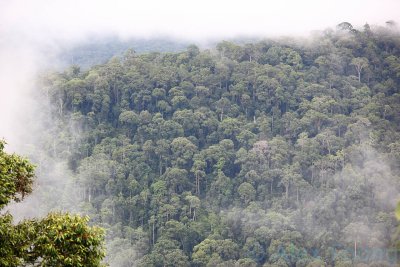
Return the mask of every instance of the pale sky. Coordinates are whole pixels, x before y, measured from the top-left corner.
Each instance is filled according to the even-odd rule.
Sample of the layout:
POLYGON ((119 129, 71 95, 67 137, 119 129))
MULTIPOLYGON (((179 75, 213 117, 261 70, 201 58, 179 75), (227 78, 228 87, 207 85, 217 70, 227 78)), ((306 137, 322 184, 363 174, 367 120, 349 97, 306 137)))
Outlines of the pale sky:
POLYGON ((204 0, 200 1, 164 0, 107 0, 38 0, 34 1, 24 0, 2 0, 0 4, 0 30, 3 36, 10 38, 21 37, 27 38, 32 42, 44 42, 56 39, 61 41, 78 40, 91 34, 114 33, 124 37, 137 36, 171 35, 175 37, 192 39, 217 38, 231 37, 235 35, 301 35, 308 34, 312 31, 334 26, 343 21, 347 21, 355 25, 361 26, 366 23, 384 25, 387 20, 400 21, 400 0, 275 0, 204 0))

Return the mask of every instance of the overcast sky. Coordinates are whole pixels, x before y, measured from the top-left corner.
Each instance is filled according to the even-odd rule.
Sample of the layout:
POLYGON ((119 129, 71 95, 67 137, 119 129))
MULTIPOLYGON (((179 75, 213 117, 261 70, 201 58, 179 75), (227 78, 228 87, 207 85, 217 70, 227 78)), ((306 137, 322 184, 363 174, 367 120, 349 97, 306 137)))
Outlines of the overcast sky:
POLYGON ((236 35, 302 35, 329 27, 333 27, 344 20, 360 26, 366 23, 384 25, 387 20, 400 21, 400 0, 269 0, 205 0, 199 1, 181 0, 111 0, 107 1, 103 0, 1 0, 0 5, 0 29, 3 38, 13 39, 26 38, 32 42, 46 42, 54 40, 78 40, 91 34, 116 33, 123 37, 138 36, 170 35, 181 38, 197 39, 230 37, 236 35))

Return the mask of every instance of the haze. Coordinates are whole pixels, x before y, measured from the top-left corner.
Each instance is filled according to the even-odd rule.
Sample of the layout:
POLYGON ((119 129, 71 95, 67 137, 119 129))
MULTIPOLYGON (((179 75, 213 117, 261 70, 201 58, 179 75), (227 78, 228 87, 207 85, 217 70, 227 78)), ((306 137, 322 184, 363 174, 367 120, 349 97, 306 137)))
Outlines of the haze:
POLYGON ((239 35, 302 35, 307 34, 311 31, 332 27, 343 21, 348 21, 356 25, 362 25, 367 22, 371 24, 383 24, 388 20, 398 21, 399 17, 400 2, 395 0, 366 1, 359 0, 355 1, 335 0, 323 1, 317 0, 295 1, 288 0, 280 1, 251 0, 245 1, 214 1, 210 0, 200 1, 158 1, 154 0, 142 1, 93 1, 53 1, 49 0, 29 1, 17 0, 1 2, 0 7, 0 19, 3 39, 25 37, 35 44, 52 40, 67 41, 83 38, 90 34, 116 33, 123 37, 140 36, 170 35, 175 37, 187 39, 221 38, 239 35))

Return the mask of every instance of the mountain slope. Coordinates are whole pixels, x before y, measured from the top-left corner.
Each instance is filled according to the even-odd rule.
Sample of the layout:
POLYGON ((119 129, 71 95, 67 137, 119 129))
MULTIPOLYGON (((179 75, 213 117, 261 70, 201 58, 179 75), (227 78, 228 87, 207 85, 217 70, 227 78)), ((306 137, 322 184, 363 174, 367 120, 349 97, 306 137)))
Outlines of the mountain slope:
POLYGON ((41 85, 53 104, 58 137, 47 141, 54 157, 69 157, 69 167, 75 172, 76 186, 74 193, 84 211, 92 215, 93 221, 108 228, 109 262, 114 266, 130 266, 137 263, 146 266, 296 266, 320 266, 324 263, 347 267, 356 262, 368 263, 394 260, 369 251, 392 248, 396 223, 392 210, 399 195, 400 125, 400 41, 398 33, 386 29, 372 30, 366 25, 363 30, 326 32, 310 42, 279 41, 271 40, 243 45, 221 41, 215 49, 201 51, 195 46, 189 46, 184 52, 138 54, 127 51, 123 56, 81 72, 77 67, 61 73, 51 73, 42 77, 41 85))

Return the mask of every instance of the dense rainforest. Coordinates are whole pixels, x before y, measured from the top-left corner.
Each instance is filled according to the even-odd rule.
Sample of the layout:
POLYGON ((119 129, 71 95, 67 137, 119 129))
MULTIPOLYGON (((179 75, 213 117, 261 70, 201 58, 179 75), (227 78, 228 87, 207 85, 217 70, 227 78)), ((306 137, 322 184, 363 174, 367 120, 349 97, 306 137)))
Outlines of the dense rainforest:
POLYGON ((131 49, 101 65, 93 66, 84 71, 75 65, 65 71, 42 74, 38 86, 42 94, 52 105, 52 122, 43 134, 43 146, 53 158, 67 158, 74 180, 70 197, 78 200, 80 210, 91 216, 92 223, 107 228, 107 262, 113 266, 391 266, 399 260, 394 209, 400 190, 400 34, 393 26, 372 28, 367 24, 361 29, 355 29, 348 23, 343 23, 335 30, 327 30, 306 40, 272 39, 241 45, 225 41, 218 43, 214 49, 200 50, 195 44, 180 52, 137 53, 131 49))

